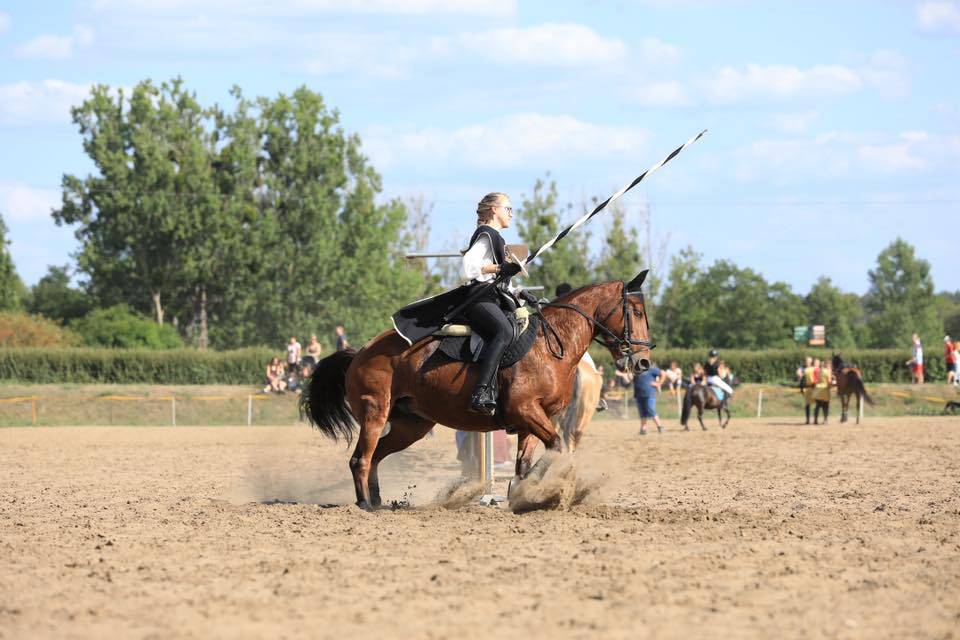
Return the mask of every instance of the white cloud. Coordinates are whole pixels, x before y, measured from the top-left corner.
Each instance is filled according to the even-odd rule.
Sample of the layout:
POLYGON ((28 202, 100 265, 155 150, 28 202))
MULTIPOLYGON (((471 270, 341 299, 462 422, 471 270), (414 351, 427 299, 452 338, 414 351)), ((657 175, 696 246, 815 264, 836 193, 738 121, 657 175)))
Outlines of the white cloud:
POLYGON ((391 80, 405 77, 407 65, 413 56, 412 50, 386 41, 372 39, 360 34, 325 34, 316 41, 303 67, 309 73, 317 75, 331 75, 335 74, 362 75, 391 80))
POLYGON ((648 37, 640 39, 639 49, 640 55, 644 64, 663 66, 670 66, 679 63, 682 57, 680 47, 667 43, 653 37, 648 37))
POLYGON ((51 209, 60 207, 61 201, 61 195, 58 190, 40 189, 16 182, 0 182, 0 212, 7 221, 23 221, 44 219, 49 221, 51 209))
POLYGON ((94 35, 92 30, 82 25, 74 26, 74 31, 72 35, 62 36, 47 34, 39 36, 17 47, 14 52, 16 57, 24 59, 35 59, 58 60, 69 58, 80 48, 87 47, 92 43, 94 35))
POLYGON ((9 14, 0 10, 0 34, 6 32, 9 28, 12 22, 9 14))
POLYGON ((516 0, 351 0, 347 1, 339 0, 97 0, 94 6, 101 10, 114 10, 125 13, 180 14, 184 11, 221 12, 225 15, 307 15, 329 13, 392 14, 422 15, 427 14, 455 14, 500 16, 511 15, 516 12, 516 0))
POLYGON ((463 50, 481 55, 501 64, 527 64, 574 67, 617 62, 624 58, 628 49, 621 40, 605 38, 588 27, 573 23, 547 23, 523 28, 506 28, 462 34, 452 37, 440 37, 433 40, 431 50, 438 54, 448 54, 463 50))
POLYGON ((852 94, 860 90, 864 83, 855 71, 842 65, 819 65, 804 69, 788 65, 770 65, 748 64, 744 70, 728 66, 724 67, 713 77, 699 81, 700 87, 710 101, 719 104, 731 104, 759 100, 777 100, 810 99, 852 94))
POLYGON ((433 166, 461 165, 484 169, 505 169, 529 167, 539 170, 556 167, 572 162, 594 161, 628 154, 635 155, 644 152, 650 133, 637 127, 593 124, 566 115, 556 116, 524 112, 452 130, 379 127, 370 128, 363 136, 365 150, 378 167, 410 162, 433 166))
POLYGON ((935 136, 923 131, 905 131, 897 135, 879 134, 856 134, 832 132, 812 137, 783 140, 761 139, 733 152, 735 176, 742 181, 806 182, 826 179, 847 179, 869 175, 881 176, 902 173, 916 173, 941 169, 948 170, 960 160, 960 136, 935 136))
POLYGON ((809 130, 811 124, 818 116, 817 111, 806 111, 802 112, 777 113, 770 116, 768 123, 772 128, 783 133, 792 134, 802 134, 809 130))
POLYGON ((917 24, 922 31, 937 34, 960 34, 960 7, 954 2, 946 1, 922 2, 917 8, 917 24))
POLYGON ((907 59, 897 51, 889 50, 880 50, 873 53, 868 63, 860 69, 860 74, 866 84, 876 90, 882 95, 889 97, 902 97, 908 94, 910 90, 910 79, 907 72, 908 64, 907 59))
POLYGON ((654 82, 633 88, 629 93, 631 100, 641 106, 653 108, 688 107, 693 103, 688 91, 682 83, 675 81, 666 81, 662 82, 654 82))
POLYGON ((70 107, 79 104, 89 96, 90 84, 78 84, 52 79, 42 81, 24 81, 0 86, 0 124, 17 125, 43 123, 68 124, 70 120, 70 107))

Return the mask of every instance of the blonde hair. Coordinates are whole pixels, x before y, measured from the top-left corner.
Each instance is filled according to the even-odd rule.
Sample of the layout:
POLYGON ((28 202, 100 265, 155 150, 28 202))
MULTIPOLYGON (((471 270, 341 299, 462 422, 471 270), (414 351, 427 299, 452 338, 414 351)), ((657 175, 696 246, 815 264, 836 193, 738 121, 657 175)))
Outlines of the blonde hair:
POLYGON ((509 198, 505 193, 499 192, 491 192, 484 196, 477 205, 477 225, 489 223, 493 216, 492 209, 503 201, 509 198))

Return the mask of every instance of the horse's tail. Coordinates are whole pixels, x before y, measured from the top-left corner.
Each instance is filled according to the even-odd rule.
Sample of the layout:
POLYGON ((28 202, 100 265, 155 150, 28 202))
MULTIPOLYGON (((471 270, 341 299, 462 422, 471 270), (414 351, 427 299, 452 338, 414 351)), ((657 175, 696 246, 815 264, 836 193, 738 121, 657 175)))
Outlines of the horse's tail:
POLYGON ((681 425, 686 427, 690 414, 693 402, 692 393, 693 393, 694 385, 690 384, 686 389, 684 396, 681 417, 681 425))
POLYGON ((309 424, 333 440, 343 438, 349 442, 352 438, 357 426, 346 400, 346 373, 356 354, 355 350, 349 349, 338 351, 320 360, 307 382, 307 389, 302 393, 299 405, 301 417, 306 419, 309 424))
POLYGON ((867 392, 861 376, 857 373, 852 372, 853 374, 851 383, 854 393, 865 398, 868 403, 873 407, 874 402, 867 392))

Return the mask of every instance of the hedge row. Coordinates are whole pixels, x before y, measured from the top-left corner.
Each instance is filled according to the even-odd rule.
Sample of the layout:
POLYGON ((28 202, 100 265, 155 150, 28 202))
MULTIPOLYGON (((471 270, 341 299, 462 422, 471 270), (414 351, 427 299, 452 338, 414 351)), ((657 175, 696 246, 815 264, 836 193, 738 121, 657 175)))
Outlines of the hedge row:
POLYGON ((166 350, 77 348, 57 349, 31 348, 0 349, 0 380, 24 383, 211 384, 259 384, 264 380, 266 365, 270 358, 278 354, 267 348, 254 348, 220 352, 185 349, 166 350))
MULTIPOLYGON (((828 350, 808 349, 785 349, 756 351, 736 350, 718 350, 720 358, 724 360, 741 382, 764 383, 792 383, 795 378, 794 373, 806 356, 832 359, 832 352, 828 350)), ((852 350, 842 353, 843 361, 859 365, 867 382, 907 382, 911 381, 909 369, 903 364, 912 356, 909 350, 886 349, 882 350, 852 350)), ((686 374, 690 372, 694 362, 706 362, 707 349, 654 349, 652 358, 662 368, 667 368, 672 360, 676 360, 686 374)), ((946 377, 945 363, 941 354, 937 352, 925 356, 925 375, 927 382, 944 381, 946 377)), ((606 349, 592 347, 591 352, 598 364, 604 364, 606 371, 612 371, 612 358, 606 349)))
MULTIPOLYGON (((81 348, 0 348, 0 380, 25 383, 122 383, 171 384, 261 384, 266 364, 275 353, 266 347, 219 352, 182 349, 161 351, 81 348)), ((719 354, 742 382, 793 382, 795 369, 801 364, 805 355, 830 358, 830 351, 809 350, 723 351, 719 354)), ((911 356, 907 350, 861 350, 844 353, 844 360, 860 365, 868 382, 909 382, 909 372, 902 365, 911 356)), ((677 360, 685 372, 689 372, 693 362, 706 360, 705 350, 655 349, 654 360, 664 368, 673 360, 677 360)), ((943 357, 938 353, 927 356, 926 369, 928 381, 941 381, 946 378, 943 357)), ((611 356, 606 350, 594 347, 591 352, 598 364, 604 364, 609 376, 613 369, 611 356)))

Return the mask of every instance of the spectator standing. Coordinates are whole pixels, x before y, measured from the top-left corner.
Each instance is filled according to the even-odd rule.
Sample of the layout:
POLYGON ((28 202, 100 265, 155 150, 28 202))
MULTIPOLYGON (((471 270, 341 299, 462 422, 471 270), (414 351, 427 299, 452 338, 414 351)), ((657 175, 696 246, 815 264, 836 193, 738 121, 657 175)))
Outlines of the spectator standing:
POLYGON ((912 335, 912 349, 913 357, 907 363, 911 368, 914 384, 924 384, 924 364, 922 343, 917 333, 912 335))
POLYGON ((806 419, 805 424, 810 424, 811 411, 811 407, 815 402, 815 388, 818 372, 820 368, 820 363, 819 359, 812 359, 808 358, 809 364, 803 370, 803 376, 800 387, 805 401, 805 413, 806 419))
POLYGON ((646 426, 648 419, 652 419, 657 428, 658 433, 662 433, 662 427, 656 411, 656 402, 657 394, 662 382, 662 371, 652 364, 651 367, 642 373, 635 376, 633 381, 634 389, 634 395, 640 415, 641 423, 640 436, 646 435, 646 426))
POLYGON ((814 386, 812 390, 814 399, 816 404, 814 412, 814 425, 818 424, 819 415, 822 409, 823 417, 823 424, 826 425, 828 421, 829 410, 829 406, 831 395, 831 386, 834 382, 831 368, 831 364, 829 360, 824 360, 816 371, 814 386))
POLYGON ((336 351, 343 351, 349 348, 349 343, 347 337, 345 333, 345 329, 343 325, 337 325, 335 329, 336 341, 336 351))
POLYGON ((287 368, 294 376, 301 357, 302 346, 297 340, 295 336, 291 336, 287 348, 287 355, 286 360, 287 364, 287 368))
POLYGON ((312 357, 315 363, 319 361, 322 350, 322 345, 318 342, 316 334, 312 334, 308 345, 305 350, 306 355, 312 357))
POLYGON ((958 384, 957 369, 958 369, 957 356, 957 346, 948 334, 944 339, 944 350, 947 375, 947 384, 958 384))
POLYGON ((683 376, 682 370, 679 366, 678 362, 674 360, 675 361, 671 361, 669 369, 664 372, 664 380, 668 383, 668 388, 675 397, 677 395, 682 384, 683 376))

